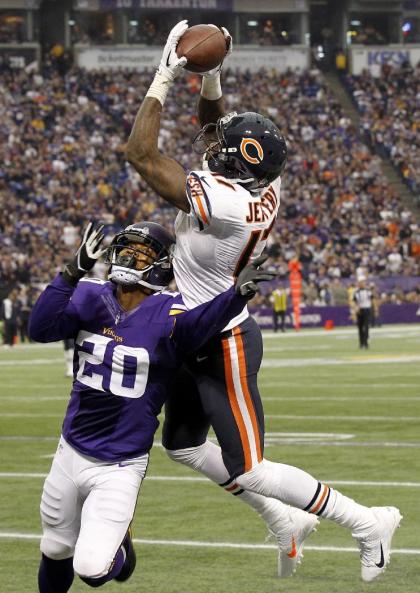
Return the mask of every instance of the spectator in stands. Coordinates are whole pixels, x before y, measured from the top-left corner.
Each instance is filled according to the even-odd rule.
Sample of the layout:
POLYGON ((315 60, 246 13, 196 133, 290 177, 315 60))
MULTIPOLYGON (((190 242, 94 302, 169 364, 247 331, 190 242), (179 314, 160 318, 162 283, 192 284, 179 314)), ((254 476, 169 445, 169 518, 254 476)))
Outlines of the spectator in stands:
MULTIPOLYGON (((151 75, 147 72, 107 71, 86 72, 72 67, 64 75, 48 60, 40 74, 7 69, 2 76, 0 99, 2 118, 0 126, 0 193, 3 206, 0 210, 0 286, 5 292, 17 284, 42 284, 72 251, 71 236, 78 235, 87 217, 106 221, 112 234, 125 225, 128 220, 150 219, 172 228, 174 210, 158 198, 126 164, 122 155, 122 144, 127 137, 135 116, 138 92, 148 84, 151 75)), ((289 144, 289 161, 282 188, 282 206, 278 223, 271 231, 268 248, 272 260, 283 277, 287 274, 287 263, 296 256, 301 261, 310 301, 319 300, 319 291, 336 278, 345 281, 354 275, 358 267, 364 267, 369 277, 391 275, 388 256, 396 250, 402 258, 398 273, 407 276, 420 274, 420 232, 410 212, 402 207, 398 197, 381 172, 380 159, 363 144, 317 70, 281 73, 261 71, 252 74, 252 87, 249 72, 228 71, 225 75, 227 109, 235 109, 240 98, 242 108, 266 113, 284 132, 289 144), (277 101, 280 88, 283 101, 277 101)), ((199 128, 190 95, 198 92, 195 75, 187 75, 177 83, 177 101, 170 104, 163 117, 161 139, 162 147, 186 167, 199 165, 187 162, 191 141, 199 128)))

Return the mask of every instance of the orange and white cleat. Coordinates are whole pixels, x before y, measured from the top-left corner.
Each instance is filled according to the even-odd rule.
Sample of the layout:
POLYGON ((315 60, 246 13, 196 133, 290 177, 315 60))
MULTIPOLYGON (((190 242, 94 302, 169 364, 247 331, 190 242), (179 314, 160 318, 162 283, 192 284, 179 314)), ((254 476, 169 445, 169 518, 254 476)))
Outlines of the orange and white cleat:
POLYGON ((291 507, 289 514, 289 522, 286 524, 282 523, 281 528, 276 532, 271 532, 276 538, 279 550, 278 561, 278 574, 279 578, 287 578, 293 575, 298 565, 302 562, 303 554, 304 542, 309 535, 316 530, 319 521, 316 515, 313 515, 299 509, 291 507))

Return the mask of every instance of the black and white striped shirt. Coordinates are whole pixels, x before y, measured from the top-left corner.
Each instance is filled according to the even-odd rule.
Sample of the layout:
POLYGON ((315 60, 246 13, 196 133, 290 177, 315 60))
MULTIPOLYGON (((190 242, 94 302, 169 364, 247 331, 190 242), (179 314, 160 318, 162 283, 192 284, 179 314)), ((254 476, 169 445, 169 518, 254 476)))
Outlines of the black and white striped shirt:
POLYGON ((361 288, 357 288, 353 294, 353 301, 357 304, 360 309, 368 309, 372 307, 372 301, 373 295, 371 289, 361 288))

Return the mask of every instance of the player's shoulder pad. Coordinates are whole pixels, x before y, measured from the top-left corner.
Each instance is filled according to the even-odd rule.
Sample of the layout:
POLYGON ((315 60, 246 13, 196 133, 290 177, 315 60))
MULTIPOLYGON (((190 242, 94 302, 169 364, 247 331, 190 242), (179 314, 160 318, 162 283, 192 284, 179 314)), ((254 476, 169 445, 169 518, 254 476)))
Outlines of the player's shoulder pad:
POLYGON ((183 302, 182 295, 178 292, 164 290, 151 296, 154 298, 151 300, 151 304, 156 307, 158 302, 160 306, 158 310, 163 311, 169 316, 171 316, 183 313, 188 310, 186 306, 183 302))
POLYGON ((93 278, 89 277, 80 279, 76 287, 76 289, 72 297, 72 302, 78 301, 82 301, 87 298, 93 295, 101 293, 111 284, 109 281, 106 281, 99 278, 93 278))

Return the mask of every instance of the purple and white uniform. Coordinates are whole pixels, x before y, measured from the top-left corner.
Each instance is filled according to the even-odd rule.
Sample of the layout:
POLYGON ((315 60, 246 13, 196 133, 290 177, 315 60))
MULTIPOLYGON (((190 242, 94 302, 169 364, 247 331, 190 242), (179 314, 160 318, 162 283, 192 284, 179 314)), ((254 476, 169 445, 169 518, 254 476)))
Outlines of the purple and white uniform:
POLYGON ((157 417, 166 398, 166 385, 187 354, 193 352, 224 327, 233 314, 242 310, 246 300, 231 289, 209 302, 188 312, 179 293, 163 292, 149 296, 135 309, 127 313, 121 307, 116 298, 116 286, 110 282, 93 279, 81 280, 76 288, 70 287, 59 274, 41 295, 32 312, 30 323, 30 335, 35 341, 45 342, 75 338, 74 380, 69 403, 63 425, 63 437, 82 454, 108 461, 117 461, 140 456, 150 450, 158 423, 157 417))
POLYGON ((41 295, 32 312, 29 327, 31 339, 42 342, 75 338, 74 380, 61 438, 48 476, 45 481, 41 502, 42 528, 41 550, 49 559, 60 560, 72 557, 74 569, 79 575, 98 578, 108 575, 133 516, 139 490, 147 469, 149 453, 158 424, 157 417, 167 396, 167 385, 187 355, 201 346, 224 327, 229 320, 243 310, 246 300, 230 289, 209 302, 188 312, 179 294, 164 291, 147 297, 137 308, 129 312, 123 311, 116 298, 116 286, 111 283, 93 279, 79 281, 76 288, 70 287, 59 274, 41 295))

